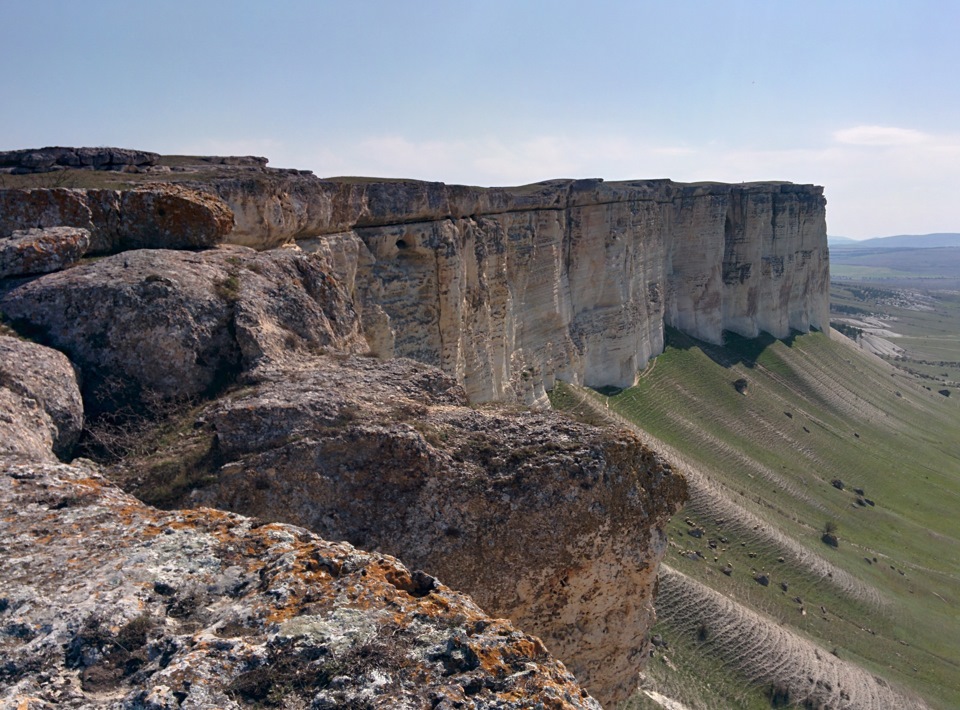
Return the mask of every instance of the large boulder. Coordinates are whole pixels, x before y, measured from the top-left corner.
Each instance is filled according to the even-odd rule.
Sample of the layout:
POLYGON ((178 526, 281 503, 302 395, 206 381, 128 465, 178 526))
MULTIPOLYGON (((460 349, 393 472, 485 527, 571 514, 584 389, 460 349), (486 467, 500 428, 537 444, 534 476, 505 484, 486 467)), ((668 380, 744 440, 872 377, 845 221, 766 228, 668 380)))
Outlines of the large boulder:
POLYGON ((461 386, 439 370, 410 360, 317 358, 262 374, 260 382, 213 403, 176 428, 192 437, 125 472, 119 468, 116 475, 138 480, 142 496, 169 490, 170 462, 194 444, 202 448, 189 457, 210 467, 190 474, 213 482, 179 501, 214 506, 309 528, 326 537, 393 554, 468 593, 487 609, 540 636, 604 705, 623 701, 635 690, 637 673, 645 660, 657 566, 666 548, 665 523, 686 497, 684 481, 630 433, 603 431, 554 414, 502 408, 470 409, 461 386))
POLYGON ((72 227, 51 227, 39 229, 18 230, 8 237, 0 237, 0 278, 47 273, 63 269, 77 262, 86 252, 90 243, 90 233, 87 229, 72 227))
POLYGON ((214 510, 161 512, 114 488, 93 465, 19 464, 0 456, 0 539, 5 555, 0 616, 3 632, 3 662, 0 666, 0 706, 12 708, 147 708, 151 709, 273 707, 298 708, 433 708, 482 707, 518 710, 536 706, 555 710, 600 709, 537 638, 521 633, 506 620, 489 618, 472 600, 389 556, 363 552, 346 543, 327 542, 301 528, 258 521, 214 510))
POLYGON ((0 400, 4 401, 0 409, 0 452, 19 454, 35 460, 54 460, 53 455, 68 459, 81 434, 84 420, 82 402, 73 366, 63 354, 54 350, 10 336, 0 335, 0 400))
POLYGON ((29 461, 57 461, 52 449, 55 426, 49 416, 36 401, 19 395, 4 387, 0 387, 0 455, 17 457, 29 461))
POLYGON ((290 249, 258 253, 240 246, 200 252, 145 250, 126 252, 20 284, 0 297, 0 308, 17 326, 37 339, 68 354, 83 374, 83 390, 89 413, 117 410, 125 405, 140 406, 147 398, 178 399, 212 394, 244 372, 270 361, 295 360, 305 352, 329 348, 348 350, 363 348, 356 315, 346 294, 330 274, 325 260, 290 249))
POLYGON ((183 249, 207 248, 222 243, 233 227, 233 213, 222 200, 207 193, 172 184, 152 184, 128 190, 69 189, 65 188, 36 189, 0 189, 0 235, 9 234, 17 230, 66 226, 87 229, 91 234, 90 253, 101 254, 144 248, 183 249))

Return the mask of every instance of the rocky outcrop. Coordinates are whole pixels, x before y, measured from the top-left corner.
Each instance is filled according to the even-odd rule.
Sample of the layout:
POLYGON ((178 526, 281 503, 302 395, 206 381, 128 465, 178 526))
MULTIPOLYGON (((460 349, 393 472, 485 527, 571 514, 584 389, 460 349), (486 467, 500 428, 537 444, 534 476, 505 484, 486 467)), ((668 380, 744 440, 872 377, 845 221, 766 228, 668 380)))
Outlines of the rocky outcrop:
POLYGON ((0 534, 5 556, 0 618, 4 660, 0 668, 0 705, 13 708, 132 707, 171 710, 176 708, 307 707, 423 708, 496 707, 511 710, 536 706, 559 710, 600 708, 537 638, 519 632, 506 621, 490 618, 469 599, 421 572, 411 572, 391 556, 361 552, 346 543, 329 543, 299 527, 271 524, 210 509, 164 512, 147 507, 108 483, 92 464, 17 463, 0 456, 0 534))
POLYGON ((17 230, 7 237, 0 237, 0 278, 53 272, 64 268, 77 262, 86 252, 90 243, 90 233, 86 229, 71 227, 51 227, 42 229, 17 230))
POLYGON ((43 148, 0 152, 0 169, 16 174, 49 172, 54 170, 75 169, 120 170, 132 166, 138 167, 155 165, 160 158, 159 154, 142 151, 118 148, 100 147, 74 148, 68 147, 47 147, 43 148))
POLYGON ((85 400, 92 414, 143 402, 144 397, 181 398, 212 394, 247 370, 324 348, 350 351, 362 348, 357 317, 348 298, 322 257, 285 249, 261 254, 239 246, 201 252, 142 250, 127 252, 23 283, 0 296, 0 309, 21 330, 66 353, 82 372, 85 400))
POLYGON ((233 227, 233 215, 229 208, 214 196, 177 185, 155 184, 128 190, 92 190, 62 188, 0 189, 0 236, 19 230, 65 226, 83 228, 90 232, 90 254, 104 254, 140 248, 194 249, 210 247, 222 242, 233 227))
POLYGON ((82 402, 74 370, 68 359, 60 352, 10 336, 0 334, 0 454, 14 454, 36 461, 56 461, 55 455, 67 460, 80 436, 84 419, 82 402))
MULTIPOLYGON (((255 385, 204 408, 176 428, 190 434, 176 443, 178 451, 200 447, 191 457, 211 467, 200 473, 209 483, 182 500, 304 526, 329 539, 345 539, 361 547, 390 553, 470 594, 484 608, 538 635, 605 707, 626 699, 635 690, 637 674, 645 659, 657 566, 667 545, 663 526, 685 498, 685 482, 631 434, 607 432, 572 422, 555 414, 469 408, 461 386, 438 369, 408 360, 317 358, 262 375, 255 385)), ((149 460, 133 462, 123 479, 138 477, 142 495, 166 484, 173 450, 162 450, 149 460)))
POLYGON ((773 182, 732 185, 709 183, 686 185, 664 180, 608 183, 598 180, 557 180, 519 188, 472 188, 414 181, 320 180, 307 177, 267 175, 214 180, 206 186, 231 206, 237 221, 229 240, 262 249, 293 239, 306 249, 323 251, 340 266, 341 277, 361 305, 366 337, 378 355, 411 357, 436 365, 458 378, 474 401, 513 400, 542 404, 555 379, 593 386, 629 386, 650 357, 662 351, 665 323, 708 342, 721 343, 725 329, 751 338, 763 331, 779 337, 828 325, 828 260, 822 187, 773 182))

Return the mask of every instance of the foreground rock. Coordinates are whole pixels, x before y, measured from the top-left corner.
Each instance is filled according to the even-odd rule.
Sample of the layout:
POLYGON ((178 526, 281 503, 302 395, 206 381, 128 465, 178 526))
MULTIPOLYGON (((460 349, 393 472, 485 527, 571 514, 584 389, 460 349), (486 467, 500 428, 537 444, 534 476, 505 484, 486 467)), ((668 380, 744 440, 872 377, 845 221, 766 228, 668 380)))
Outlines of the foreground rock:
POLYGON ((241 374, 267 361, 280 361, 324 348, 348 351, 364 348, 357 319, 349 299, 322 258, 286 249, 261 254, 239 246, 197 253, 138 249, 26 282, 0 296, 0 309, 21 329, 68 354, 83 374, 84 396, 90 414, 143 405, 148 398, 184 398, 213 394, 241 374))
POLYGON ((92 465, 22 464, 0 457, 0 533, 5 559, 0 615, 3 663, 0 667, 0 706, 15 708, 135 707, 168 710, 178 708, 305 707, 320 708, 448 708, 463 707, 600 709, 559 662, 552 658, 538 639, 519 632, 506 621, 491 619, 466 597, 384 555, 364 553, 345 543, 328 543, 302 529, 257 521, 213 510, 162 512, 145 506, 111 485, 92 465))
POLYGON ((62 269, 77 262, 86 252, 90 243, 90 233, 86 229, 71 227, 52 227, 41 229, 17 230, 8 237, 0 237, 0 278, 47 273, 62 269))
POLYGON ((636 689, 637 672, 645 660, 657 566, 667 545, 663 526, 685 499, 685 481, 629 433, 612 433, 569 421, 557 415, 504 409, 471 409, 455 380, 436 369, 408 360, 317 358, 271 372, 261 371, 261 381, 208 406, 179 427, 184 433, 173 448, 162 450, 150 461, 128 463, 125 478, 141 477, 138 483, 142 495, 168 495, 171 479, 183 471, 210 482, 180 500, 302 525, 324 536, 396 555, 472 595, 483 607, 538 635, 605 706, 624 700, 636 689), (170 464, 179 458, 191 462, 186 469, 170 464))
POLYGON ((222 242, 233 228, 233 214, 223 202, 210 194, 171 184, 153 184, 129 190, 67 189, 0 189, 0 236, 19 230, 65 226, 83 228, 90 232, 90 253, 105 254, 119 251, 144 248, 195 249, 210 247, 222 242))
POLYGON ((31 460, 56 461, 55 455, 65 459, 69 457, 80 436, 83 425, 83 407, 74 369, 68 359, 60 352, 5 335, 0 335, 0 454, 17 454, 31 460))

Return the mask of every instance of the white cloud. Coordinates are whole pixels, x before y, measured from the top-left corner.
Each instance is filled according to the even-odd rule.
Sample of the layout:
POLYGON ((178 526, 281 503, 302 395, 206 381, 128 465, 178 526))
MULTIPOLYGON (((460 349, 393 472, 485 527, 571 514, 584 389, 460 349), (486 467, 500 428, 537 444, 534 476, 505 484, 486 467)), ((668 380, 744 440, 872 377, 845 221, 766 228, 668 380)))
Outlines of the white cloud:
POLYGON ((869 146, 891 146, 914 145, 921 143, 928 139, 927 135, 920 131, 912 129, 884 126, 862 125, 836 131, 833 138, 839 143, 848 145, 869 146))

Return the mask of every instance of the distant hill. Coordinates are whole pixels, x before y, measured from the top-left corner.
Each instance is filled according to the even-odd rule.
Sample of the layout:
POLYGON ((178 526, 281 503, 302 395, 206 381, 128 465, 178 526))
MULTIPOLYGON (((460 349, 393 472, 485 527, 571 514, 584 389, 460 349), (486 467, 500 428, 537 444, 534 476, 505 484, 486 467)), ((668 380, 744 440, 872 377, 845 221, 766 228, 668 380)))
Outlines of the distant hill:
POLYGON ((857 244, 857 240, 851 238, 839 236, 834 236, 828 235, 828 246, 849 246, 857 244))
POLYGON ((828 245, 846 248, 931 248, 960 246, 960 233, 934 233, 923 235, 899 235, 867 239, 858 241, 843 237, 828 237, 828 245))

